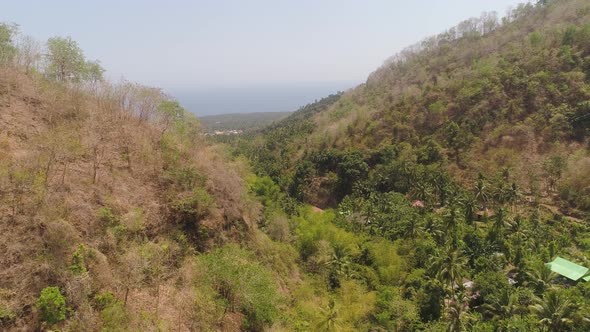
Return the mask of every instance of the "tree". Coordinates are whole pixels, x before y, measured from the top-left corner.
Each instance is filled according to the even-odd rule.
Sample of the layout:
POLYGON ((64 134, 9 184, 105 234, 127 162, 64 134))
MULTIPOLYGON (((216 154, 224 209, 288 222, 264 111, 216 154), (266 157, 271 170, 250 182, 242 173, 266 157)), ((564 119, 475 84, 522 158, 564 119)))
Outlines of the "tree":
POLYGON ((483 174, 479 173, 478 178, 474 187, 474 191, 475 199, 481 204, 485 207, 485 203, 487 202, 489 198, 488 185, 484 178, 483 174))
POLYGON ((550 288, 552 281, 558 276, 548 268, 542 264, 541 264, 532 270, 525 272, 528 280, 527 284, 531 285, 534 290, 536 294, 543 294, 546 290, 550 288))
POLYGON ((465 269, 467 266, 467 258, 463 256, 463 255, 459 249, 455 249, 451 246, 448 246, 443 253, 436 257, 433 266, 437 270, 436 276, 442 283, 449 287, 451 294, 455 295, 455 289, 460 284, 465 273, 465 269))
POLYGON ((30 36, 21 36, 17 42, 17 59, 16 61, 19 66, 24 69, 25 73, 28 74, 34 70, 38 69, 39 62, 41 59, 41 52, 42 48, 41 44, 30 36))
POLYGON ((13 60, 15 55, 17 51, 13 44, 13 38, 17 31, 17 26, 0 22, 0 65, 8 64, 13 60))
POLYGON ((61 293, 58 287, 46 287, 41 291, 40 296, 37 301, 37 307, 40 312, 40 319, 50 324, 54 324, 59 322, 65 319, 66 309, 66 304, 65 297, 61 293))
POLYGON ((547 327, 550 332, 557 332, 566 330, 567 326, 571 325, 577 310, 577 306, 569 299, 562 294, 556 291, 551 291, 542 298, 537 300, 537 304, 532 307, 534 312, 539 319, 539 323, 547 327))
POLYGON ((555 190, 559 180, 567 167, 567 161, 562 157, 557 155, 549 158, 543 163, 543 170, 547 173, 548 189, 549 191, 555 190))
POLYGON ((472 319, 468 311, 469 307, 465 300, 467 299, 461 296, 453 296, 448 305, 446 309, 446 317, 448 321, 447 332, 459 332, 466 331, 468 327, 468 324, 472 319))
POLYGON ((59 37, 54 37, 47 40, 47 57, 48 63, 46 69, 46 75, 51 79, 61 82, 78 82, 83 81, 94 82, 102 80, 102 75, 104 71, 97 61, 87 62, 81 49, 76 42, 69 37, 65 38, 59 37))
POLYGON ((341 330, 341 325, 339 321, 338 311, 335 306, 335 301, 332 299, 330 299, 329 304, 327 308, 320 308, 321 315, 314 327, 314 331, 331 332, 336 332, 341 330))
POLYGON ((157 108, 157 112, 160 117, 162 129, 161 133, 161 137, 169 130, 174 128, 183 121, 186 112, 179 102, 170 100, 166 100, 161 102, 157 108))
POLYGON ((367 175, 369 169, 361 154, 355 150, 342 155, 341 159, 338 165, 338 192, 336 193, 339 199, 342 198, 351 192, 353 184, 367 175))

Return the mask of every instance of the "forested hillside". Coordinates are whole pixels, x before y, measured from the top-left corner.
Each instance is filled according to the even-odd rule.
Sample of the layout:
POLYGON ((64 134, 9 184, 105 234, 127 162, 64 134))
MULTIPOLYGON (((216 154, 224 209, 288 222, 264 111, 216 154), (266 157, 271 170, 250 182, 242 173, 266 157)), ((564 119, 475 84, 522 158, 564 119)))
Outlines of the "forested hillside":
MULTIPOLYGON (((255 136, 230 141, 235 154, 248 157, 257 173, 285 194, 279 198, 280 210, 296 215, 289 223, 302 270, 324 282, 331 300, 325 310, 331 318, 327 330, 368 330, 370 325, 384 330, 521 331, 588 331, 589 283, 553 273, 546 264, 558 256, 590 268, 590 181, 590 2, 579 0, 555 0, 520 5, 501 18, 496 13, 485 13, 411 47, 390 59, 367 78, 367 82, 339 96, 333 96, 307 106, 255 136), (353 321, 336 314, 349 308, 341 294, 348 294, 351 287, 360 287, 364 296, 356 299, 372 309, 353 321), (308 221, 314 218, 296 211, 297 201, 331 211, 322 213, 322 221, 308 221)), ((278 220, 262 226, 273 234, 278 220)), ((267 191, 261 191, 265 197, 276 197, 267 191)))

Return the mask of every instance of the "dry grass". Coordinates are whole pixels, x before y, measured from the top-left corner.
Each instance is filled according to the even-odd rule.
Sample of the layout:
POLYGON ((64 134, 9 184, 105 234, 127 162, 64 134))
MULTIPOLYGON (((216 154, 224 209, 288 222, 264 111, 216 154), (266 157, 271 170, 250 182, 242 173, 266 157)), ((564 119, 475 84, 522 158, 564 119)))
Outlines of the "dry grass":
MULTIPOLYGON (((178 248, 173 242, 161 242, 172 235, 177 226, 170 222, 162 180, 164 161, 161 145, 162 129, 153 108, 141 103, 141 96, 136 96, 134 110, 127 110, 121 106, 121 91, 115 86, 97 87, 93 90, 54 85, 11 69, 0 68, 0 229, 0 288, 5 295, 0 299, 0 303, 17 315, 8 328, 29 330, 37 326, 34 305, 41 288, 58 285, 67 296, 69 306, 76 310, 69 323, 100 325, 100 314, 89 305, 88 299, 95 293, 110 289, 123 301, 121 257, 131 247, 149 241, 172 243, 171 248, 178 248), (76 277, 68 269, 72 254, 82 242, 93 254, 86 261, 88 272, 76 277), (97 211, 107 206, 127 229, 123 236, 98 217, 97 211)), ((193 164, 206 179, 205 189, 214 199, 215 203, 203 224, 209 230, 211 243, 239 240, 254 226, 259 214, 259 206, 248 204, 239 171, 228 164, 215 148, 208 146, 197 138, 188 148, 182 147, 183 162, 193 164)), ((175 302, 179 292, 168 278, 177 267, 168 261, 161 266, 168 273, 162 278, 159 300, 159 325, 172 329, 189 330, 189 319, 180 314, 175 302)), ((144 318, 153 314, 156 295, 153 291, 153 285, 140 283, 131 290, 129 297, 134 299, 127 309, 131 318, 130 327, 144 328, 153 324, 144 318)))

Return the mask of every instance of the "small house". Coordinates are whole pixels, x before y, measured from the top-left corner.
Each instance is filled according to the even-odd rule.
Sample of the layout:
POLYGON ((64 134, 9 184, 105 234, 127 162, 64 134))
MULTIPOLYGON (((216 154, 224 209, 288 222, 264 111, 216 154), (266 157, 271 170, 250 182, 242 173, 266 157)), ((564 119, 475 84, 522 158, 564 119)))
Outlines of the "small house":
POLYGON ((551 262, 545 265, 552 271, 572 281, 580 281, 578 280, 590 281, 590 269, 572 262, 561 257, 557 257, 551 262))

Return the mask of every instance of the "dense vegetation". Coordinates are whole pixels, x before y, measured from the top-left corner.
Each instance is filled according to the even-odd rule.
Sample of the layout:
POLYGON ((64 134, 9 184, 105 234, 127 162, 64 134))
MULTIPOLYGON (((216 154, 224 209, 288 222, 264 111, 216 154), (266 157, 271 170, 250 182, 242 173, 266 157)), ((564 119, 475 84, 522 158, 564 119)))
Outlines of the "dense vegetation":
POLYGON ((158 89, 125 82, 115 84, 103 81, 100 63, 87 60, 77 44, 69 38, 51 38, 44 48, 30 38, 19 36, 15 26, 0 24, 0 252, 0 327, 8 329, 94 330, 403 331, 590 331, 590 283, 569 281, 554 274, 544 265, 558 255, 590 268, 590 115, 590 5, 584 0, 556 0, 520 5, 500 20, 494 13, 471 19, 392 58, 354 90, 326 97, 259 131, 224 139, 226 146, 207 141, 198 121, 158 89))
POLYGON ((320 279, 327 290, 322 311, 326 316, 321 329, 334 330, 427 330, 520 331, 541 330, 560 331, 589 329, 588 282, 573 283, 552 273, 544 264, 559 256, 590 267, 589 189, 590 79, 590 5, 586 1, 562 0, 520 5, 500 20, 493 12, 466 21, 393 57, 357 88, 310 105, 252 137, 234 139, 230 143, 236 155, 246 155, 268 188, 257 190, 266 203, 264 230, 274 238, 286 238, 299 252, 299 264, 309 277, 320 279), (351 282, 366 296, 356 300, 368 311, 351 321, 338 314, 350 306, 340 294, 351 294, 351 282), (328 209, 319 216, 293 208, 299 201, 328 209))

